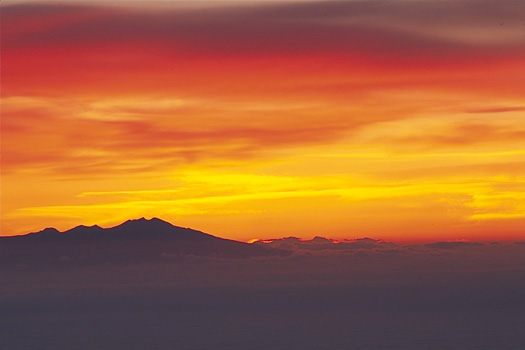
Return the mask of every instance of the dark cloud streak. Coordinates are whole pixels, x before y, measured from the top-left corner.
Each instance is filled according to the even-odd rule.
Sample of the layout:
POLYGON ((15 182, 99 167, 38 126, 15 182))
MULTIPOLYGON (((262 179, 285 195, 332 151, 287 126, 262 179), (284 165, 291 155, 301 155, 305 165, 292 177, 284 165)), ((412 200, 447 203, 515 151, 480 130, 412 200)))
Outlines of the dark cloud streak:
POLYGON ((113 45, 117 48, 130 42, 155 50, 160 50, 171 56, 240 56, 282 54, 324 53, 353 54, 366 52, 377 54, 373 59, 381 60, 381 54, 388 54, 391 61, 396 54, 410 60, 412 56, 428 59, 435 63, 463 57, 470 59, 474 53, 488 58, 500 56, 503 50, 523 54, 523 40, 513 43, 497 43, 484 45, 472 43, 468 45, 433 35, 428 35, 426 29, 441 30, 456 29, 460 31, 474 25, 482 27, 501 21, 517 21, 525 10, 525 6, 517 4, 504 6, 501 2, 465 2, 461 4, 429 2, 415 3, 319 2, 313 3, 279 4, 236 8, 224 7, 194 10, 168 9, 160 13, 153 11, 140 12, 114 7, 27 4, 4 7, 3 17, 4 27, 8 29, 3 36, 4 45, 8 48, 37 47, 48 48, 53 47, 102 46, 113 45), (28 18, 27 23, 38 13, 44 13, 62 25, 58 24, 17 31, 9 31, 13 23, 28 18), (77 23, 70 20, 79 17, 77 23))

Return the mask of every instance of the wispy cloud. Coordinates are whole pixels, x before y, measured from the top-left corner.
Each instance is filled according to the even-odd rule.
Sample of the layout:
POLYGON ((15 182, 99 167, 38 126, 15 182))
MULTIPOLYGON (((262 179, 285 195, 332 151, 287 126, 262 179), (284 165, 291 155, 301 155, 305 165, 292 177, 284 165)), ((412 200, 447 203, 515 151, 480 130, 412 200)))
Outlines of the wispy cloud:
MULTIPOLYGON (((121 218, 164 212, 177 217, 225 214, 239 220, 243 229, 277 220, 310 232, 328 222, 351 228, 400 231, 406 227, 425 232, 454 231, 455 227, 488 220, 510 223, 512 217, 521 217, 521 174, 524 160, 523 94, 525 47, 522 25, 525 3, 499 1, 421 2, 330 1, 286 2, 168 2, 145 6, 137 3, 15 3, 2 6, 2 176, 3 232, 10 232, 26 218, 62 218, 60 222, 111 221, 109 212, 118 212, 121 218), (305 228, 305 215, 315 223, 305 228), (19 189, 30 182, 31 193, 19 189), (443 218, 437 225, 435 215, 443 218)), ((509 230, 517 233, 517 225, 509 223, 509 230)))

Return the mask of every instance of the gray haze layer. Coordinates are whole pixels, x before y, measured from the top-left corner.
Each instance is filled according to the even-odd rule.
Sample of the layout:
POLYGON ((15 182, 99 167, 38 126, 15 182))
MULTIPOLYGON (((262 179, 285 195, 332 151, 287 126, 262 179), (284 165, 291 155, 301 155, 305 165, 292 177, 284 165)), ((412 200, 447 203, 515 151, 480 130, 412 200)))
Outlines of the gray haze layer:
POLYGON ((0 239, 0 350, 177 349, 521 349, 525 347, 525 244, 440 242, 426 245, 399 245, 366 239, 335 244, 320 237, 306 243, 292 238, 250 245, 222 240, 193 230, 192 237, 199 236, 205 250, 199 253, 197 243, 188 243, 187 229, 175 228, 171 232, 179 238, 153 237, 157 227, 171 228, 160 221, 136 220, 127 226, 144 229, 146 235, 113 230, 124 235, 106 241, 97 228, 81 228, 83 238, 65 239, 67 233, 44 231, 20 239, 0 239), (146 250, 148 254, 138 254, 137 246, 146 250), (44 234, 63 236, 43 239, 44 234), (94 232, 96 239, 83 237, 94 232), (37 254, 39 246, 46 251, 37 254))

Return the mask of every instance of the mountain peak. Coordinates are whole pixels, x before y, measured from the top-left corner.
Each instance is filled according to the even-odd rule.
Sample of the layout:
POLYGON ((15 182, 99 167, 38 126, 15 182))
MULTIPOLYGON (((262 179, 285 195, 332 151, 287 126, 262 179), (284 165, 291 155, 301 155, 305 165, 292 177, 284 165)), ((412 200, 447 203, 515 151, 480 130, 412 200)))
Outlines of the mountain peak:
POLYGON ((148 219, 143 217, 138 219, 130 219, 119 225, 104 230, 107 234, 105 237, 111 238, 124 237, 136 239, 168 239, 191 240, 199 240, 220 239, 213 236, 193 229, 176 226, 168 222, 155 217, 148 219))
POLYGON ((168 222, 155 217, 150 219, 147 219, 143 217, 138 219, 132 219, 128 220, 121 224, 112 228, 115 229, 120 227, 124 227, 127 229, 134 229, 147 230, 149 231, 154 230, 158 230, 162 229, 165 230, 175 228, 177 227, 168 222))
POLYGON ((33 232, 33 234, 46 235, 46 236, 51 235, 55 235, 60 234, 60 230, 59 232, 56 228, 50 227, 49 227, 37 232, 33 232))
POLYGON ((168 222, 155 217, 148 219, 144 217, 140 217, 142 218, 134 219, 130 219, 121 224, 121 225, 128 224, 168 224, 172 226, 174 226, 172 224, 168 222))
POLYGON ((47 228, 41 231, 32 233, 33 238, 37 236, 42 239, 51 238, 74 240, 93 240, 138 239, 157 239, 208 240, 213 238, 220 239, 196 230, 175 226, 170 223, 155 217, 150 219, 142 218, 136 219, 131 219, 126 221, 119 225, 108 228, 103 228, 97 225, 90 226, 80 225, 65 231, 61 232, 54 228, 47 228))
POLYGON ((170 223, 157 218, 148 219, 143 218, 129 220, 117 226, 106 228, 102 228, 96 225, 90 226, 80 225, 66 231, 61 232, 54 228, 50 228, 24 236, 3 239, 0 248, 1 263, 15 264, 20 263, 42 264, 42 262, 63 264, 66 260, 56 260, 63 256, 67 258, 68 264, 74 262, 80 264, 89 263, 124 262, 163 261, 167 259, 177 259, 183 256, 243 257, 258 256, 286 255, 290 252, 258 246, 253 246, 246 243, 224 239, 192 229, 175 226, 170 223))

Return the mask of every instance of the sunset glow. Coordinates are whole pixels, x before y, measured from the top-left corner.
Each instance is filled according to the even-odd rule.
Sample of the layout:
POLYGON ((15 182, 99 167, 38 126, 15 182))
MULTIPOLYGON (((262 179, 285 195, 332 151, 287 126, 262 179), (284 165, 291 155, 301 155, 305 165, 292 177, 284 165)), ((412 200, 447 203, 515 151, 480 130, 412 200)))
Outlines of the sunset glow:
POLYGON ((376 2, 364 1, 178 2, 38 2, 2 1, 1 44, 1 235, 19 235, 51 226, 64 230, 80 224, 110 226, 138 217, 158 217, 179 226, 190 227, 223 237, 245 241, 291 236, 307 239, 316 236, 349 239, 366 236, 394 241, 469 240, 519 240, 525 238, 525 2, 458 1, 376 2))

